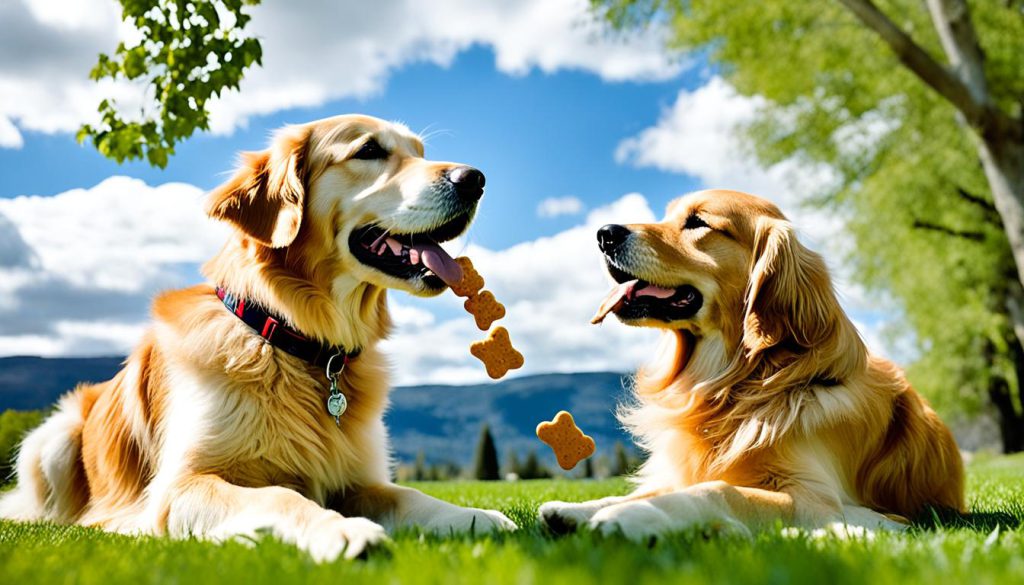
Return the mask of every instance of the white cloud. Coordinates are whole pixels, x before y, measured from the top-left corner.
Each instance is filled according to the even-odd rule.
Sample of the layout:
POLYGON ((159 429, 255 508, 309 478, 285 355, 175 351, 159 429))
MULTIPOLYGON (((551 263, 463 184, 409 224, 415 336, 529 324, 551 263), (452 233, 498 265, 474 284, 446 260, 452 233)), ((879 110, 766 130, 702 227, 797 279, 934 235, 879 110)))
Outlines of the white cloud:
MULTIPOLYGON (((367 96, 382 90, 392 70, 420 61, 448 66, 458 53, 478 44, 493 49, 498 70, 515 76, 533 71, 583 70, 610 81, 664 79, 676 74, 682 65, 663 51, 665 32, 657 27, 639 34, 612 35, 590 10, 588 0, 525 0, 521 2, 458 0, 377 2, 370 10, 363 1, 305 0, 298 2, 265 2, 252 10, 251 31, 260 37, 264 48, 264 67, 250 72, 238 92, 229 92, 211 104, 213 132, 228 133, 252 116, 294 107, 319 105, 334 98, 367 96)), ((51 133, 73 131, 84 121, 95 121, 98 100, 112 94, 122 102, 124 111, 137 110, 141 97, 140 88, 106 82, 97 85, 86 78, 99 52, 112 52, 118 41, 134 37, 131 28, 118 22, 118 5, 111 0, 17 0, 0 4, 0 147, 17 147, 17 128, 51 133), (16 123, 15 133, 4 127, 4 120, 16 123)))
MULTIPOLYGON (((598 327, 588 322, 611 286, 596 244, 596 229, 612 220, 622 222, 651 222, 656 217, 641 194, 628 194, 610 205, 593 210, 580 225, 554 235, 518 244, 508 249, 495 251, 470 244, 464 251, 485 278, 488 287, 507 308, 507 316, 497 323, 509 329, 513 343, 524 355, 527 364, 514 375, 546 372, 627 371, 640 364, 656 344, 657 332, 649 329, 628 328, 616 322, 598 327)), ((399 329, 384 345, 398 366, 395 370, 397 381, 402 384, 421 382, 448 383, 466 383, 488 380, 482 366, 468 352, 469 343, 487 336, 476 328, 471 316, 462 311, 461 300, 447 293, 437 299, 416 302, 420 305, 434 305, 455 316, 442 322, 399 329)))
MULTIPOLYGON (((793 222, 805 243, 823 253, 829 263, 841 301, 872 348, 900 359, 906 358, 906 352, 885 343, 880 333, 891 314, 893 305, 879 302, 853 281, 850 267, 842 262, 853 248, 851 239, 843 230, 844 220, 837 213, 806 207, 808 197, 821 193, 839 179, 826 165, 812 165, 793 159, 765 168, 754 158, 739 132, 742 126, 751 122, 765 103, 763 98, 743 96, 717 75, 700 88, 680 91, 674 104, 662 114, 656 124, 620 142, 614 155, 618 162, 685 174, 697 178, 705 188, 723 188, 749 192, 774 201, 793 222)), ((884 119, 872 117, 864 128, 850 128, 843 140, 848 146, 857 137, 856 147, 864 147, 892 128, 884 119)))
POLYGON ((0 115, 0 148, 9 148, 18 149, 23 146, 23 137, 15 125, 5 116, 0 115))
POLYGON ((739 133, 742 126, 751 122, 764 102, 762 98, 741 96, 721 77, 714 77, 704 85, 692 91, 682 90, 671 108, 664 112, 656 124, 621 142, 616 149, 615 157, 618 162, 685 174, 698 178, 706 188, 723 188, 749 192, 773 199, 784 211, 806 221, 797 222, 815 239, 825 239, 839 227, 838 218, 809 213, 801 205, 807 195, 825 187, 836 178, 827 166, 812 167, 790 160, 765 168, 753 157, 739 133))
POLYGON ((153 188, 136 179, 112 177, 89 189, 76 189, 50 197, 28 196, 0 200, 0 323, 0 354, 78 355, 123 354, 133 345, 147 320, 149 300, 157 291, 197 281, 196 265, 210 257, 224 241, 226 229, 204 216, 200 203, 201 189, 176 182, 153 188))
MULTIPOLYGON (((147 325, 149 301, 156 292, 200 281, 196 266, 214 254, 226 237, 226 229, 202 215, 199 188, 178 183, 152 187, 138 180, 115 176, 89 189, 77 189, 49 197, 32 196, 0 201, 0 355, 126 355, 147 325)), ((588 321, 610 286, 595 240, 596 229, 611 220, 637 223, 656 219, 643 196, 632 193, 607 206, 593 210, 580 225, 554 235, 522 243, 503 250, 490 250, 469 243, 464 251, 486 277, 488 286, 507 307, 508 315, 502 320, 528 361, 521 373, 600 370, 624 371, 636 366, 653 347, 657 333, 611 323, 597 328, 588 321)), ((486 381, 483 366, 469 354, 468 344, 485 336, 461 306, 462 300, 449 293, 435 299, 416 299, 392 293, 391 308, 397 331, 384 345, 395 363, 395 377, 399 383, 486 381)))
POLYGON ((566 215, 576 215, 582 212, 585 207, 584 203, 578 197, 572 196, 566 196, 564 197, 554 197, 545 199, 540 202, 537 207, 537 215, 542 218, 551 218, 566 215))
MULTIPOLYGON (((158 291, 199 282, 196 266, 218 251, 228 229, 204 217, 199 202, 203 192, 191 185, 171 184, 153 187, 134 179, 113 177, 90 189, 76 189, 51 197, 21 197, 0 203, 0 355, 124 355, 131 349, 147 324, 150 299, 158 291)), ((656 343, 657 331, 626 327, 613 320, 599 327, 588 322, 611 285, 596 245, 596 228, 610 222, 655 222, 656 215, 642 195, 629 193, 611 204, 594 209, 578 225, 554 235, 524 242, 503 250, 491 250, 469 243, 464 250, 487 280, 487 286, 508 309, 502 322, 526 358, 526 366, 514 375, 558 371, 629 371, 644 361, 656 343)), ((485 337, 461 306, 462 300, 449 293, 433 299, 417 299, 393 292, 390 303, 397 330, 383 345, 393 362, 397 384, 478 382, 488 379, 481 364, 469 354, 468 344, 485 337)), ((875 341, 880 327, 869 321, 863 329, 875 341)))

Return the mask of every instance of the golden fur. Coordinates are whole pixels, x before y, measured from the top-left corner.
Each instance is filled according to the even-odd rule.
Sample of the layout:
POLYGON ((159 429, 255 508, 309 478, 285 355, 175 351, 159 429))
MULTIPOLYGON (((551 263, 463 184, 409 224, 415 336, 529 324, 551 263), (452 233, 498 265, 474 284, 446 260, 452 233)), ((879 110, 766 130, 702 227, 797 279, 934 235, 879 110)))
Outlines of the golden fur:
POLYGON ((402 126, 363 116, 341 116, 281 130, 268 150, 244 155, 238 174, 210 194, 207 213, 237 228, 225 246, 203 269, 209 281, 271 309, 308 337, 363 351, 344 371, 338 381, 349 405, 338 427, 326 410, 327 382, 323 371, 268 344, 225 308, 209 283, 160 295, 152 305, 153 324, 116 377, 106 383, 81 386, 63 398, 56 413, 25 439, 17 462, 18 487, 0 501, 0 516, 25 520, 46 520, 99 526, 109 530, 223 539, 269 532, 325 560, 356 555, 385 538, 383 526, 416 525, 437 533, 515 528, 500 512, 460 508, 390 483, 387 435, 382 420, 388 397, 388 364, 374 345, 390 332, 385 289, 401 288, 416 294, 438 294, 418 281, 401 280, 357 262, 348 248, 348 236, 356 226, 372 223, 409 233, 430 230, 450 219, 436 184, 456 164, 424 161, 422 142, 402 126), (386 160, 355 160, 352 154, 371 136, 390 152, 386 160), (347 507, 373 519, 342 516, 347 507))
POLYGON ((614 262, 616 268, 663 287, 694 286, 703 294, 704 304, 691 319, 668 322, 647 318, 625 321, 630 325, 662 327, 665 339, 653 362, 639 371, 635 383, 635 403, 621 410, 622 420, 651 455, 637 474, 638 489, 633 495, 578 504, 548 503, 541 508, 542 519, 557 530, 584 524, 605 531, 621 531, 636 539, 707 523, 743 532, 778 521, 812 529, 836 524, 898 528, 892 521, 915 517, 929 506, 964 510, 962 461, 951 433, 893 363, 870 353, 838 302, 824 260, 799 242, 791 225, 772 203, 744 193, 717 190, 696 193, 671 203, 662 223, 628 226, 631 238, 614 262), (708 225, 685 228, 692 215, 708 225))

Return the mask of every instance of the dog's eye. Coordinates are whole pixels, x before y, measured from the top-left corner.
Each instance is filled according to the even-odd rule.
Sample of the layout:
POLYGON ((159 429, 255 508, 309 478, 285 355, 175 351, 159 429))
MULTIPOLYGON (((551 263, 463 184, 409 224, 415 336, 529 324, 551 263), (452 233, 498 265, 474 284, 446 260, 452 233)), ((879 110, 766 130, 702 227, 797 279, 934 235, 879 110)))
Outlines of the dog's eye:
POLYGON ((688 230, 693 229, 697 229, 707 227, 711 227, 701 218, 695 214, 691 214, 686 220, 683 229, 688 230))
POLYGON ((352 159, 367 160, 375 160, 388 158, 389 154, 375 139, 369 139, 360 148, 360 149, 351 156, 352 159))

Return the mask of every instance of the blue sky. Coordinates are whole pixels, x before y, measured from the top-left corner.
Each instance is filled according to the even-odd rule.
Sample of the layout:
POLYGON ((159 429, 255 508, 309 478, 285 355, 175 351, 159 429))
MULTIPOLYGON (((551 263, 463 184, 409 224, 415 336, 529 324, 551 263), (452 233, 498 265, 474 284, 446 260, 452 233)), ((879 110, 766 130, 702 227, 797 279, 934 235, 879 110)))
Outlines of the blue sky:
POLYGON ((537 218, 535 211, 539 201, 550 197, 577 196, 589 206, 606 205, 628 191, 643 192, 657 210, 675 196, 700 187, 698 179, 677 173, 616 163, 613 156, 618 142, 656 123, 662 110, 670 106, 681 88, 697 88, 703 83, 694 69, 657 82, 605 82, 591 73, 568 71, 551 74, 535 71, 517 77, 496 71, 492 49, 475 47, 458 55, 449 67, 430 63, 412 64, 394 72, 383 90, 369 97, 333 100, 318 107, 290 109, 250 119, 247 126, 226 137, 200 134, 181 145, 165 170, 137 162, 120 165, 99 155, 89 144, 79 146, 69 134, 25 133, 25 145, 19 150, 0 150, 0 196, 47 195, 96 184, 113 174, 139 178, 152 185, 183 181, 207 190, 217 185, 233 166, 237 152, 264 148, 269 132, 286 124, 303 122, 343 113, 359 112, 405 123, 415 131, 427 130, 429 158, 469 162, 487 175, 487 197, 473 232, 474 241, 489 247, 504 247, 569 227, 577 217, 537 218))
MULTIPOLYGON (((241 88, 213 104, 212 131, 182 143, 164 171, 139 163, 118 165, 72 139, 77 126, 94 118, 98 99, 113 95, 129 107, 138 107, 138 89, 124 84, 97 85, 86 78, 96 54, 136 34, 120 24, 113 0, 19 0, 0 5, 0 355, 106 355, 126 353, 146 326, 148 301, 158 291, 199 282, 198 265, 216 251, 226 233, 201 215, 202 195, 227 177, 239 151, 262 149, 274 128, 343 113, 359 112, 402 122, 427 136, 427 158, 470 163, 487 174, 487 191, 470 236, 449 249, 470 254, 510 313, 504 323, 528 360, 523 372, 631 370, 649 354, 657 336, 613 323, 595 329, 587 321, 608 288, 593 234, 603 222, 654 221, 672 198, 703 187, 728 187, 761 194, 782 205, 811 244, 829 255, 846 307, 876 346, 886 317, 845 273, 840 219, 800 207, 803 196, 831 178, 828 169, 806 168, 789 161, 763 169, 744 149, 735 128, 753 117, 760 100, 739 95, 698 58, 665 51, 665 30, 655 27, 637 35, 611 35, 583 0, 438 0, 428 6, 415 0, 385 0, 368 10, 363 3, 322 0, 263 4, 253 12, 253 31, 264 41, 264 67, 249 73, 241 88), (18 38, 49 39, 46 49, 29 49, 18 38), (561 214, 541 214, 538 207, 561 201, 561 214), (348 34, 339 36, 336 23, 345 21, 348 34)), ((396 293, 390 303, 399 328, 386 347, 404 366, 395 370, 399 383, 478 381, 485 376, 465 347, 480 335, 452 296, 420 300, 396 293)))

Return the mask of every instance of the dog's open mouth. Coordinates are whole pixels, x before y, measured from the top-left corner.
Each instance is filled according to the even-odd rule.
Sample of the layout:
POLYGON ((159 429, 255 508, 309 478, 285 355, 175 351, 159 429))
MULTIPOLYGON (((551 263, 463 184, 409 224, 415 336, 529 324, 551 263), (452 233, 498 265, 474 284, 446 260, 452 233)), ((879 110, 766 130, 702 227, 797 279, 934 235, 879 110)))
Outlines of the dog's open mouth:
POLYGON ((603 322, 609 313, 613 313, 622 320, 627 321, 633 320, 652 319, 668 323, 693 318, 701 308, 703 301, 701 293, 693 285, 685 285, 674 287, 662 287, 635 277, 609 264, 609 270, 613 278, 619 283, 605 298, 591 322, 595 324, 603 322))
POLYGON ((372 225, 364 226, 353 231, 349 239, 349 246, 354 256, 362 263, 393 277, 405 280, 421 279, 429 288, 438 289, 458 282, 462 277, 461 267, 439 244, 458 236, 468 226, 469 216, 460 216, 429 232, 415 233, 397 233, 372 225))

